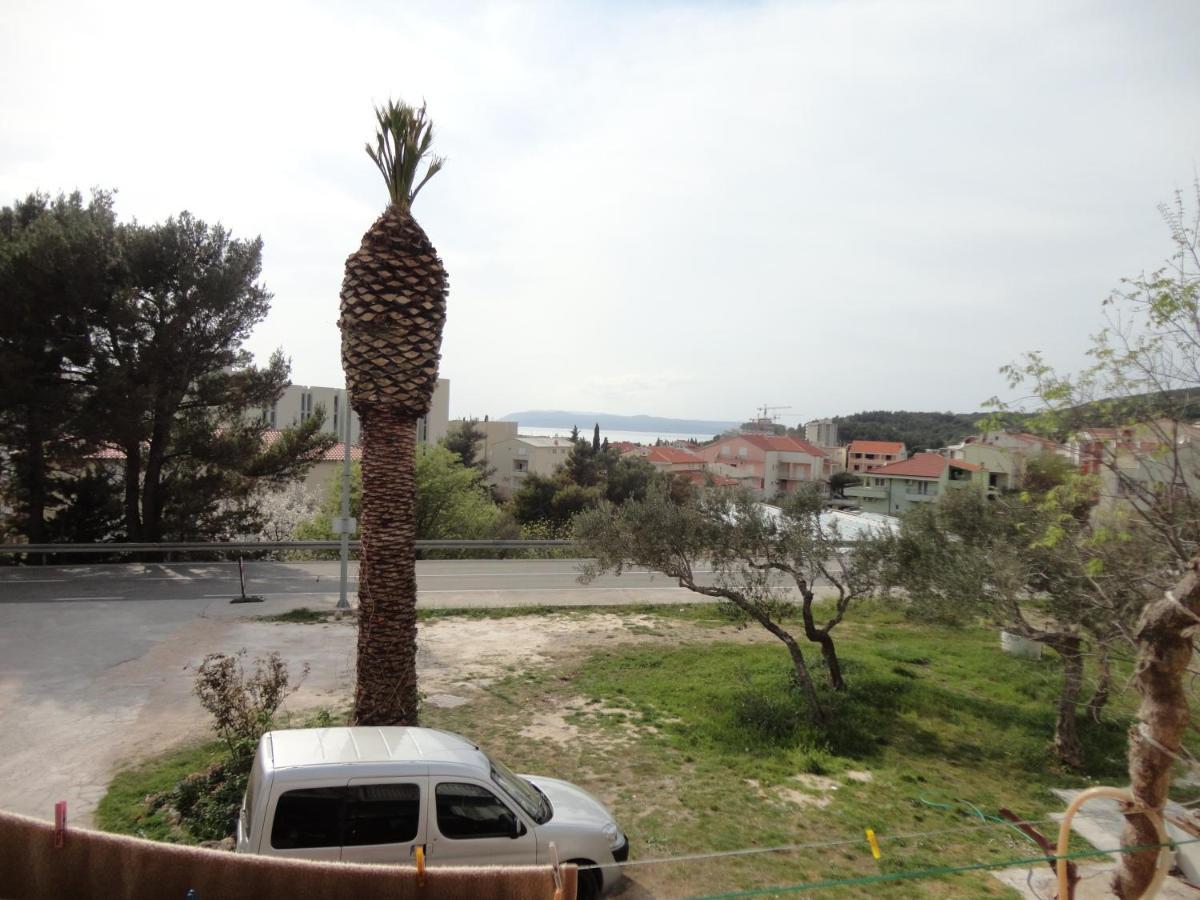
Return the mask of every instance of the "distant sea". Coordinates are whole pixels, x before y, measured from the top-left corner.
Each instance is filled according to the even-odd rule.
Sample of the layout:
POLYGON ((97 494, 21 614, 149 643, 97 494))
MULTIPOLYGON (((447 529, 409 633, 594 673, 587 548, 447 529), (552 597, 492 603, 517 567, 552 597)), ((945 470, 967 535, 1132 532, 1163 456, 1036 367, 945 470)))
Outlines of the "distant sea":
MULTIPOLYGON (((669 442, 695 440, 701 442, 711 441, 715 434, 695 434, 664 432, 649 432, 606 430, 602 427, 600 431, 602 441, 605 437, 612 443, 624 441, 652 445, 659 439, 669 442)), ((550 436, 569 437, 571 428, 531 426, 520 424, 518 430, 520 434, 535 436, 550 436)), ((580 436, 590 441, 592 436, 592 428, 580 427, 580 436)))

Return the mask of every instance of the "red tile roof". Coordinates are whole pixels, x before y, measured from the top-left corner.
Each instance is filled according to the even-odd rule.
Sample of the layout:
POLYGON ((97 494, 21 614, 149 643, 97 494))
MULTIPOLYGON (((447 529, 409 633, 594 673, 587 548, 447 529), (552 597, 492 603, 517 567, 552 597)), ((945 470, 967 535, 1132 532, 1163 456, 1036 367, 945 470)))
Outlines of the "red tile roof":
MULTIPOLYGON (((126 457, 123 449, 109 444, 101 447, 89 457, 90 459, 123 461, 126 457)), ((339 441, 321 454, 317 461, 323 462, 328 461, 339 462, 343 461, 343 444, 339 441)), ((268 429, 263 432, 263 447, 270 447, 278 441, 282 433, 280 429, 268 429)), ((352 445, 350 449, 350 457, 352 461, 362 461, 362 448, 358 445, 352 445)))
POLYGON ((902 442, 856 440, 851 442, 848 448, 848 453, 870 453, 890 455, 899 455, 904 453, 905 447, 902 442))
POLYGON ((825 451, 804 439, 782 435, 742 434, 737 436, 764 451, 791 452, 802 452, 813 456, 822 457, 826 455, 825 451))
POLYGON ((940 478, 947 467, 970 471, 982 471, 982 466, 959 460, 952 460, 935 453, 924 452, 915 454, 912 458, 867 470, 867 474, 929 478, 940 478))
POLYGON ((702 465, 705 461, 702 457, 690 451, 678 448, 666 446, 658 446, 650 449, 643 457, 650 463, 673 464, 689 464, 702 465))

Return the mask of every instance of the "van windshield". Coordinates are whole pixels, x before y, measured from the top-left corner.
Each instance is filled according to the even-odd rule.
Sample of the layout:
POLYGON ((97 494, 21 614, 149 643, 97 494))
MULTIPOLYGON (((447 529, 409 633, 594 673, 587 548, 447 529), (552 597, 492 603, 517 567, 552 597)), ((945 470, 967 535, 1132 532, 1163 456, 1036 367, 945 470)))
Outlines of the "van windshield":
POLYGON ((543 824, 551 818, 553 810, 549 801, 542 792, 525 779, 515 774, 500 762, 487 755, 491 768, 491 775, 494 782, 499 786, 538 824, 543 824))

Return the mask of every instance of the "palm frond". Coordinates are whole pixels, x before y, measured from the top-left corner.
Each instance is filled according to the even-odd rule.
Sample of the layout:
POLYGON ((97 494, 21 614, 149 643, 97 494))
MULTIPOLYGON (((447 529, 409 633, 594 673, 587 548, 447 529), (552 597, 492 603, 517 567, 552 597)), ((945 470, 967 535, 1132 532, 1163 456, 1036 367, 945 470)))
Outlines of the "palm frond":
POLYGON ((383 176, 388 188, 392 204, 407 213, 417 195, 424 186, 445 164, 444 157, 430 156, 424 176, 418 183, 417 176, 421 163, 429 154, 433 138, 433 124, 428 118, 425 104, 418 108, 405 103, 389 100, 384 106, 376 108, 378 126, 375 148, 368 143, 365 148, 383 176))

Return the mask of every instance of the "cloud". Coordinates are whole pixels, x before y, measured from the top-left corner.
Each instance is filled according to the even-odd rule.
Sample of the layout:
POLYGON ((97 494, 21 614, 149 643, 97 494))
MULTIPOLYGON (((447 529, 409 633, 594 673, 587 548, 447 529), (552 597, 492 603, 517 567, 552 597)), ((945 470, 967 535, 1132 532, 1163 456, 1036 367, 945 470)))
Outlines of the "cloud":
POLYGON ((453 286, 443 360, 454 412, 638 402, 640 411, 742 419, 757 402, 787 403, 807 416, 883 407, 969 409, 1004 387, 995 370, 1030 345, 1069 365, 1080 359, 1101 299, 1120 277, 1157 264, 1169 245, 1154 206, 1192 178, 1200 142, 1200 120, 1188 115, 1200 78, 1190 39, 1200 25, 1200 7, 1190 3, 964 4, 940 0, 735 4, 380 4, 114 2, 103 7, 51 1, 8 5, 0 13, 0 73, 14 88, 0 97, 7 138, 0 147, 0 192, 11 198, 34 189, 117 186, 119 211, 151 221, 185 208, 266 240, 264 278, 276 296, 273 312, 251 341, 260 356, 281 345, 291 356, 299 383, 340 383, 336 311, 343 261, 384 203, 383 185, 361 148, 373 129, 371 104, 393 94, 428 100, 449 165, 423 192, 416 212, 447 263, 453 286))

